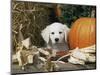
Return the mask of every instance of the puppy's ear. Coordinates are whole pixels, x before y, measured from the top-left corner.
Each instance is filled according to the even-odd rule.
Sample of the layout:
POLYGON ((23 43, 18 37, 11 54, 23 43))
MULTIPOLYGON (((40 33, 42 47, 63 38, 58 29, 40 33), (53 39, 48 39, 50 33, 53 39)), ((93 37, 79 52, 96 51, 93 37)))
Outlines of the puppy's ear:
POLYGON ((69 31, 70 31, 70 27, 69 29, 67 25, 63 25, 64 27, 65 39, 66 43, 68 39, 67 39, 69 31))
POLYGON ((49 26, 47 26, 44 30, 43 29, 41 33, 42 37, 47 44, 49 43, 49 32, 50 34, 49 30, 49 26))

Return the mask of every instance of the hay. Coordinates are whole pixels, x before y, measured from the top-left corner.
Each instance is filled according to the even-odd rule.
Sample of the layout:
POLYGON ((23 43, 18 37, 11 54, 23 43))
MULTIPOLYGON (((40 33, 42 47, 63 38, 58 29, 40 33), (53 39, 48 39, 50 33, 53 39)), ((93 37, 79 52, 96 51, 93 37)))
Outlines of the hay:
POLYGON ((21 39, 20 32, 21 32, 21 33, 23 37, 23 39, 25 39, 29 37, 31 38, 31 42, 33 46, 34 45, 39 46, 39 47, 44 46, 44 42, 40 34, 41 33, 41 29, 42 31, 47 25, 51 24, 50 18, 50 14, 51 14, 53 7, 52 9, 52 4, 51 6, 48 4, 33 3, 31 2, 23 2, 13 1, 12 4, 12 13, 11 11, 12 15, 12 27, 11 25, 12 29, 12 41, 13 49, 16 49, 17 44, 22 40, 19 40, 20 37, 21 39), (19 29, 22 24, 22 29, 21 31, 19 29))

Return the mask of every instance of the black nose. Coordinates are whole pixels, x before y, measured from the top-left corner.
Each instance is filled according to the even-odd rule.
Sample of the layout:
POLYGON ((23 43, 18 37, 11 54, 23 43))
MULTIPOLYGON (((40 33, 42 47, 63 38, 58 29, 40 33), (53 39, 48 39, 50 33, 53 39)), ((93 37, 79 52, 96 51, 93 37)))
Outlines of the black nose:
POLYGON ((55 41, 58 42, 59 40, 59 38, 55 38, 55 41))

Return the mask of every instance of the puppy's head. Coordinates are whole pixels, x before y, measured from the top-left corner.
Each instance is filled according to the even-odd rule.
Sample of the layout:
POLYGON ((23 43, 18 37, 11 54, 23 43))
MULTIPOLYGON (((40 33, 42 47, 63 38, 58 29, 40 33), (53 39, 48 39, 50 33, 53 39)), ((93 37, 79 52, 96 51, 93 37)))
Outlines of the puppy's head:
POLYGON ((43 30, 41 34, 46 43, 48 44, 51 39, 52 44, 53 43, 54 44, 58 43, 62 43, 66 40, 67 43, 67 33, 69 32, 69 28, 67 26, 60 23, 54 23, 48 26, 43 30))

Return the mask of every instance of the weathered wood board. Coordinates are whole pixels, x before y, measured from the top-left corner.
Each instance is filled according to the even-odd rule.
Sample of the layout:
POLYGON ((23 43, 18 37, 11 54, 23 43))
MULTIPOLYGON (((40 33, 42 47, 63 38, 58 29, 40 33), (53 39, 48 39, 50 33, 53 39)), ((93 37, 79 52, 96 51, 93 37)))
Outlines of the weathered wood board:
MULTIPOLYGON (((96 69, 96 64, 92 64, 80 65, 75 65, 68 63, 65 64, 57 63, 60 67, 61 68, 57 71, 69 71, 82 70, 91 70, 89 69, 93 70, 91 69, 96 69)), ((38 72, 36 73, 45 72, 43 71, 41 70, 43 69, 38 69, 33 65, 29 65, 25 71, 21 70, 19 66, 17 65, 19 64, 13 64, 12 67, 12 74, 19 73, 34 73, 38 72)))

